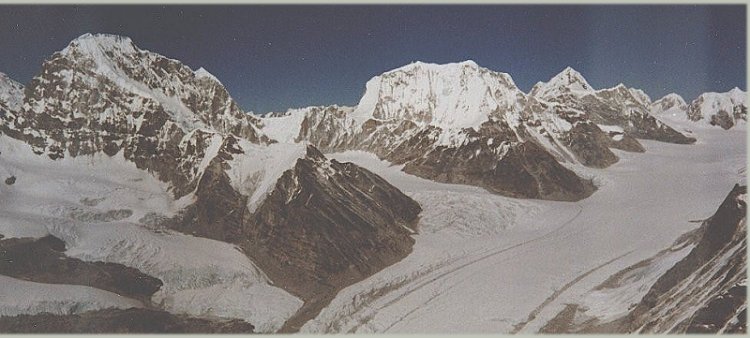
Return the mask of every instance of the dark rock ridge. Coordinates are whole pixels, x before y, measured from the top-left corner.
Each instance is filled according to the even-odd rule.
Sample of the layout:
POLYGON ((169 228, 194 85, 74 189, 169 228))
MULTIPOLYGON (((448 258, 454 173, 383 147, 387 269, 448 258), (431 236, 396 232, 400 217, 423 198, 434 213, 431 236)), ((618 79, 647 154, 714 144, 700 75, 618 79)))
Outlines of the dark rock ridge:
POLYGON ((119 309, 110 309, 86 312, 80 314, 62 315, 55 315, 47 313, 32 315, 4 316, 0 317, 0 332, 7 333, 149 333, 253 333, 255 326, 240 320, 229 320, 198 318, 182 315, 174 315, 160 310, 132 308, 123 310, 119 309))
MULTIPOLYGON (((236 244, 279 286, 304 300, 306 304, 293 319, 294 323, 288 330, 295 331, 306 321, 313 318, 333 297, 340 290, 398 261, 410 253, 414 241, 411 237, 422 207, 380 177, 353 164, 327 160, 315 147, 308 146, 305 156, 297 160, 293 167, 283 173, 266 199, 253 211, 247 210, 247 198, 234 191, 223 168, 232 156, 240 154, 240 150, 220 151, 223 157, 217 156, 206 170, 196 190, 196 203, 186 209, 180 217, 172 221, 171 227, 180 231, 236 244)), ((224 143, 222 149, 233 149, 230 143, 224 143)))
POLYGON ((540 333, 717 333, 745 333, 747 320, 747 295, 746 282, 747 276, 746 211, 746 186, 735 185, 714 215, 704 221, 700 227, 683 235, 670 247, 647 259, 630 266, 611 276, 591 291, 623 288, 643 277, 642 273, 658 268, 665 256, 693 246, 689 253, 660 276, 637 303, 631 305, 627 314, 609 322, 600 322, 596 313, 587 313, 588 309, 577 304, 569 304, 541 328, 540 333))
POLYGON ((746 216, 747 208, 746 202, 747 186, 736 185, 732 190, 713 216, 704 222, 701 230, 702 236, 690 253, 660 277, 626 319, 624 330, 629 332, 637 329, 641 332, 661 332, 673 326, 669 332, 715 333, 726 327, 739 332, 745 332, 746 314, 744 309, 747 302, 745 285, 747 272, 746 216), (683 311, 695 306, 700 309, 680 322, 683 311), (738 325, 731 325, 732 321, 736 321, 738 325))
POLYGON ((51 235, 40 239, 16 238, 0 240, 0 275, 41 283, 83 285, 113 292, 126 297, 140 300, 148 304, 151 297, 163 285, 160 280, 142 273, 136 269, 113 263, 93 262, 87 262, 64 255, 65 243, 51 235))

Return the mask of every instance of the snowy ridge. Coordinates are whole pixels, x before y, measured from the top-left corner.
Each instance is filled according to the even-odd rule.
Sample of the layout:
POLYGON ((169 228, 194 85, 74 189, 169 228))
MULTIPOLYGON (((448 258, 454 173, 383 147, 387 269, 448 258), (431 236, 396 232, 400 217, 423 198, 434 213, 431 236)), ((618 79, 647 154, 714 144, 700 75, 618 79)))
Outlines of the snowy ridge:
POLYGON ((195 71, 195 74, 197 78, 202 78, 209 79, 218 83, 218 84, 222 84, 221 83, 217 77, 216 77, 212 74, 202 67, 201 67, 195 71))
POLYGON ((233 187, 240 193, 248 197, 248 212, 254 212, 272 190, 278 180, 284 172, 293 168, 297 160, 306 157, 306 144, 276 143, 266 146, 259 146, 244 140, 239 140, 239 146, 247 156, 237 156, 229 163, 230 167, 227 171, 233 187))

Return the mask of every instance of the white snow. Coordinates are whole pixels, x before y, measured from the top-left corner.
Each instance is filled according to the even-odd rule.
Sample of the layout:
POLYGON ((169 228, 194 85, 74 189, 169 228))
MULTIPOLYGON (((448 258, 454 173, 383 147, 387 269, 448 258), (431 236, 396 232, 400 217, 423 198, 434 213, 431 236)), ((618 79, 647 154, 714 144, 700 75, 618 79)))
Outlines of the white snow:
MULTIPOLYGON (((274 332, 302 305, 302 301, 284 291, 269 284, 268 278, 235 245, 154 228, 146 220, 150 215, 172 216, 183 206, 182 202, 173 200, 167 190, 168 186, 124 159, 121 154, 111 158, 104 155, 71 157, 53 161, 43 156, 34 155, 27 144, 0 135, 0 176, 2 180, 11 175, 17 178, 14 185, 0 184, 0 233, 6 237, 40 237, 51 234, 66 242, 67 255, 88 261, 105 261, 133 267, 164 282, 164 286, 152 299, 159 307, 171 312, 244 319, 253 324, 261 332, 274 332), (97 219, 93 217, 113 210, 129 210, 133 214, 117 219, 97 219)), ((98 293, 91 293, 91 305, 112 303, 98 293)), ((0 284, 0 292, 12 292, 4 284, 0 284)), ((268 151, 279 151, 276 147, 268 151)), ((260 166, 269 164, 258 162, 260 166)))
POLYGON ((663 117, 687 119, 687 112, 688 106, 684 99, 679 95, 674 93, 670 93, 651 104, 651 114, 657 117, 663 117))
POLYGON ((248 197, 247 207, 250 212, 254 212, 267 195, 272 192, 278 180, 287 170, 292 170, 298 159, 305 157, 307 145, 303 144, 277 143, 266 146, 260 146, 241 139, 238 143, 246 155, 240 156, 235 156, 234 160, 229 162, 230 168, 227 172, 235 189, 240 193, 248 197))
POLYGON ((300 132, 301 126, 306 114, 310 112, 311 108, 307 108, 291 109, 282 116, 274 117, 265 117, 261 118, 263 125, 262 129, 265 134, 271 138, 279 142, 290 143, 294 143, 300 132))
POLYGON ((472 60, 458 63, 436 64, 417 62, 384 73, 369 80, 366 85, 366 90, 356 109, 349 116, 351 125, 358 128, 368 119, 390 120, 395 119, 408 119, 420 125, 430 125, 439 127, 447 133, 454 133, 463 128, 472 128, 476 129, 496 111, 510 114, 520 112, 525 95, 516 87, 510 75, 493 71, 480 67, 472 60))
MULTIPOLYGON (((486 193, 477 188, 433 183, 400 172, 398 166, 389 166, 369 155, 348 153, 332 156, 338 159, 349 159, 381 175, 421 203, 424 209, 413 253, 404 259, 369 278, 345 289, 318 316, 303 327, 303 332, 484 333, 535 332, 569 303, 574 303, 609 276, 670 246, 676 238, 698 226, 688 221, 710 217, 739 177, 738 170, 746 166, 745 131, 717 129, 697 130, 698 143, 691 145, 679 145, 643 140, 646 153, 629 153, 615 150, 621 161, 606 169, 576 168, 581 172, 594 177, 601 188, 590 197, 580 202, 555 202, 508 199, 486 193), (537 315, 524 325, 532 313, 537 315)), ((641 294, 637 286, 634 292, 623 293, 612 313, 641 294)), ((685 252, 681 251, 663 264, 660 269, 667 266, 685 252)), ((590 306, 606 307, 592 298, 590 306)), ((602 303, 612 301, 600 294, 602 303)))
POLYGON ((195 76, 198 78, 204 78, 209 79, 216 82, 216 83, 221 84, 221 81, 215 76, 202 67, 201 67, 195 71, 195 76))
MULTIPOLYGON (((737 126, 746 126, 746 121, 738 119, 736 121, 733 115, 735 107, 742 106, 747 107, 747 93, 736 87, 729 91, 724 93, 709 92, 704 93, 690 103, 686 111, 695 116, 700 118, 696 124, 706 126, 711 120, 711 116, 715 115, 721 111, 728 113, 729 117, 735 122, 737 126)), ((675 117, 671 120, 679 122, 688 117, 675 117)))
POLYGON ((566 68, 546 82, 540 82, 535 85, 530 92, 530 95, 542 99, 557 97, 564 94, 572 94, 578 96, 584 96, 593 93, 594 90, 584 77, 577 71, 571 67, 566 67, 566 68))
POLYGON ((694 245, 688 245, 678 250, 669 252, 643 267, 628 272, 623 279, 622 284, 615 288, 606 288, 599 290, 594 290, 582 296, 578 303, 583 308, 590 314, 595 315, 600 322, 608 322, 618 318, 627 314, 633 305, 637 304, 648 291, 658 278, 688 254, 694 247, 694 245))
POLYGON ((624 133, 624 129, 622 127, 615 125, 605 125, 599 124, 597 125, 602 131, 607 132, 611 132, 624 133))
POLYGON ((125 309, 143 306, 140 302, 109 292, 86 286, 57 284, 48 284, 26 281, 0 275, 0 316, 13 316, 23 314, 35 314, 44 312, 61 315, 74 314, 90 311, 112 308, 125 309))

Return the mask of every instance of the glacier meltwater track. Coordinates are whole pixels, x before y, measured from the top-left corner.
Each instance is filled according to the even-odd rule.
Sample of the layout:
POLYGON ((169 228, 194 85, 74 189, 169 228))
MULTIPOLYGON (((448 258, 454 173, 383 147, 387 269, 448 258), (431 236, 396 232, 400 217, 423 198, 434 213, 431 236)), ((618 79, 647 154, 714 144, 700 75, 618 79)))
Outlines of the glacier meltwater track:
POLYGON ((741 179, 738 173, 744 170, 746 157, 745 128, 727 131, 716 128, 700 128, 694 131, 698 141, 695 145, 678 145, 642 140, 647 152, 640 154, 617 152, 622 161, 606 169, 573 168, 583 175, 594 179, 600 190, 581 202, 557 202, 512 199, 489 194, 479 188, 435 183, 408 175, 367 153, 349 152, 332 155, 339 161, 351 161, 380 174, 420 203, 424 209, 413 253, 400 262, 363 281, 342 290, 326 309, 302 328, 303 332, 503 333, 520 332, 536 332, 569 302, 597 285, 614 273, 667 247, 680 235, 697 227, 690 220, 703 219, 711 215, 728 190, 741 179))

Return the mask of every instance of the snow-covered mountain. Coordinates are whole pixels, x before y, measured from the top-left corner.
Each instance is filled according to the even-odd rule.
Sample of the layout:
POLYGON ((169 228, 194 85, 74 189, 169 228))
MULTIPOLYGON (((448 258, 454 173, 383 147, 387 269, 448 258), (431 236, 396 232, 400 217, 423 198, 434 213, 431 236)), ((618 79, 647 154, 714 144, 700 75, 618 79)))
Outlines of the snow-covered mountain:
MULTIPOLYGON (((539 142, 532 140, 522 123, 526 97, 516 86, 508 74, 495 72, 479 66, 472 61, 442 65, 417 62, 386 72, 369 80, 364 94, 354 111, 335 107, 309 109, 296 119, 302 123, 295 141, 309 141, 325 152, 348 150, 366 150, 396 164, 404 164, 405 172, 436 181, 476 185, 497 193, 517 197, 568 200, 578 200, 594 192, 594 185, 561 165, 539 142)), ((276 117, 263 118, 265 125, 274 125, 276 117)))
POLYGON ((662 122, 651 116, 650 111, 651 100, 643 91, 620 84, 612 88, 596 90, 590 87, 581 74, 571 68, 567 68, 546 83, 539 83, 533 87, 529 95, 545 101, 552 102, 572 109, 576 109, 586 113, 589 119, 599 125, 610 126, 623 130, 624 135, 634 138, 647 139, 675 143, 691 143, 696 141, 681 134, 662 122), (569 87, 573 89, 565 89, 569 87))
POLYGON ((747 119, 747 93, 736 87, 729 91, 724 93, 717 93, 711 92, 702 94, 697 98, 691 102, 687 110, 687 117, 692 121, 702 121, 713 126, 719 126, 724 129, 728 129, 741 123, 746 123, 747 119))
POLYGON ((365 92, 356 108, 352 110, 339 107, 314 107, 263 117, 264 130, 274 134, 279 139, 310 142, 324 151, 363 150, 396 164, 404 164, 404 172, 441 182, 476 185, 496 193, 516 197, 569 200, 581 199, 591 194, 595 188, 591 182, 581 178, 560 163, 581 164, 602 169, 616 162, 618 158, 609 148, 640 152, 644 150, 636 138, 647 138, 678 143, 690 143, 694 141, 652 117, 649 112, 650 98, 642 91, 622 86, 596 91, 580 73, 569 67, 548 81, 537 83, 528 95, 519 90, 509 75, 484 68, 471 61, 441 65, 417 62, 377 75, 367 82, 365 92))
MULTIPOLYGON (((52 235, 62 240, 84 260, 108 261, 135 268, 164 281, 164 287, 150 299, 153 305, 172 312, 244 319, 263 332, 275 331, 302 306, 302 317, 313 315, 336 291, 406 256, 413 243, 411 227, 421 209, 418 204, 376 175, 354 165, 331 161, 310 145, 277 142, 262 132, 260 119, 243 111, 215 77, 202 68, 195 71, 178 61, 139 48, 127 37, 85 34, 45 61, 39 74, 30 82, 20 104, 14 100, 0 122, 1 170, 8 180, 2 194, 17 202, 5 205, 12 221, 0 227, 3 236, 32 237, 52 235), (200 256, 207 244, 190 236, 221 241, 220 254, 235 254, 225 263, 238 262, 234 267, 200 265, 198 258, 188 259, 191 250, 200 256), (134 180, 150 182, 145 192, 100 177, 100 172, 136 173, 134 180), (44 217, 62 218, 53 230, 18 228, 30 217, 45 225, 44 217), (115 197, 106 191, 123 191, 116 209, 96 211, 96 201, 115 197), (187 239, 160 241, 158 232, 175 230, 188 235, 187 239), (82 195, 71 200, 72 192, 57 188, 62 182, 82 190, 82 195), (56 174, 48 168, 62 167, 66 162, 76 169, 56 174), (39 180, 48 186, 43 198, 32 198, 40 192, 39 180), (116 223, 120 230, 107 234, 100 232, 116 223), (82 222, 103 223, 98 229, 85 226, 82 222), (157 197, 147 208, 138 201, 157 197), (89 174, 90 180, 71 174, 78 171, 89 174), (96 236, 101 240, 88 242, 80 238, 96 236), (49 212, 28 210, 29 206, 49 212)), ((4 92, 17 99, 18 86, 10 85, 4 92)))
POLYGON ((688 106, 684 99, 679 94, 671 93, 655 101, 651 105, 651 112, 654 116, 661 117, 686 117, 688 106))
POLYGON ((670 121, 679 123, 688 122, 696 123, 696 125, 717 126, 724 129, 728 129, 738 125, 745 124, 747 120, 747 93, 735 87, 731 90, 723 93, 709 92, 701 94, 688 105, 678 94, 669 94, 653 103, 651 107, 651 113, 666 121, 670 121))

